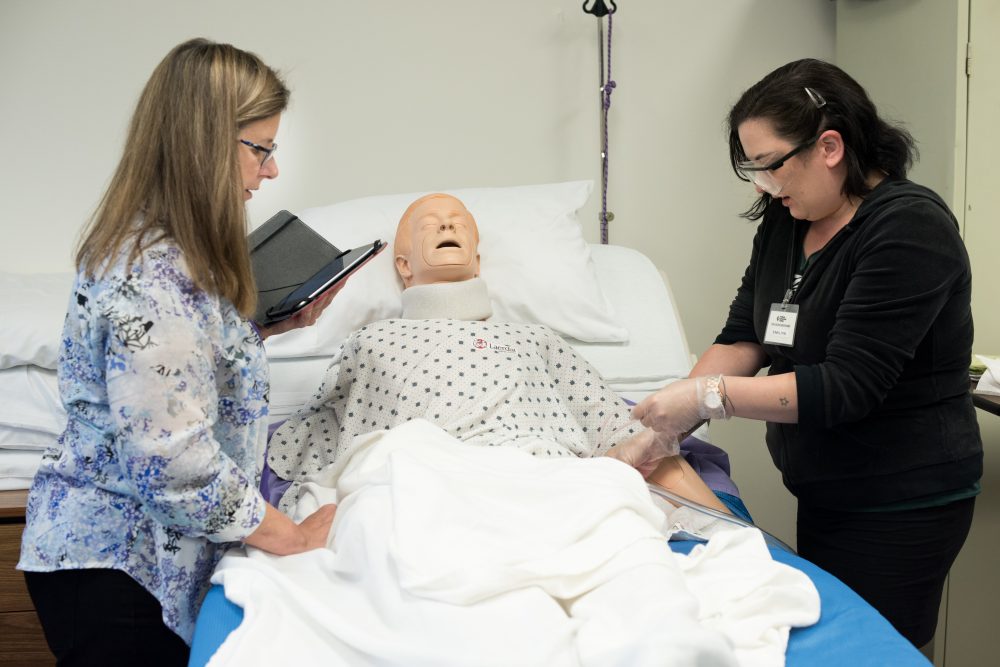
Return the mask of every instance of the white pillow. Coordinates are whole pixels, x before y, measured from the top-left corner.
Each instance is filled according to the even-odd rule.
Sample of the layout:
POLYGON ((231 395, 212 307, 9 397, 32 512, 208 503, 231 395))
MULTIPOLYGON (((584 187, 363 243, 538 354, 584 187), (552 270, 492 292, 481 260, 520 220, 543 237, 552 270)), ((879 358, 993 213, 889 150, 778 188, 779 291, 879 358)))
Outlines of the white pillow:
MULTIPOLYGON (((493 301, 494 318, 505 321, 545 324, 564 336, 591 342, 624 342, 629 338, 598 282, 593 262, 576 214, 586 202, 592 189, 592 181, 572 182, 530 186, 441 190, 460 199, 476 219, 480 234, 481 273, 493 301)), ((314 326, 269 338, 265 346, 271 358, 330 355, 351 332, 373 321, 400 316, 402 285, 394 266, 392 245, 399 220, 407 206, 427 191, 362 198, 299 212, 298 217, 340 248, 355 247, 379 238, 391 245, 352 278, 314 326)))
POLYGON ((630 331, 628 344, 607 344, 570 341, 571 346, 597 369, 606 383, 618 392, 660 388, 668 379, 687 377, 692 367, 692 357, 669 284, 649 258, 636 250, 619 245, 591 245, 591 251, 602 287, 614 304, 623 324, 630 331))
POLYGON ((59 352, 59 343, 74 278, 73 273, 41 274, 20 274, 0 272, 0 337, 0 370, 23 365, 33 365, 51 369, 56 368, 59 352))
POLYGON ((43 450, 57 443, 59 435, 41 430, 4 425, 0 425, 0 450, 8 449, 19 450, 43 450))
POLYGON ((0 371, 0 425, 29 430, 40 431, 56 435, 60 435, 66 426, 67 416, 60 398, 56 371, 44 369, 34 366, 18 366, 0 371))
POLYGON ((15 481, 22 483, 28 481, 27 485, 12 487, 8 484, 6 488, 30 488, 30 481, 37 471, 40 465, 43 452, 39 451, 28 451, 6 450, 0 453, 0 480, 15 481))

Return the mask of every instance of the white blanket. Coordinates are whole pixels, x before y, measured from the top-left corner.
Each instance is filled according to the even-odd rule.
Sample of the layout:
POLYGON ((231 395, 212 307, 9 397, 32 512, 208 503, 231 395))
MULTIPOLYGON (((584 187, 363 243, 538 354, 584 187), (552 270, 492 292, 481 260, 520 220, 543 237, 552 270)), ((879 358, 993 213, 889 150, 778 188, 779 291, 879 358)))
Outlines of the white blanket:
POLYGON ((782 665, 789 625, 808 625, 818 620, 819 596, 806 575, 771 560, 758 530, 742 529, 721 533, 691 557, 672 554, 664 540, 665 520, 636 471, 612 459, 542 459, 514 449, 473 447, 462 443, 426 421, 418 420, 359 438, 350 455, 308 482, 298 509, 299 519, 324 502, 340 499, 329 548, 278 558, 253 549, 225 556, 212 580, 224 585, 227 598, 244 608, 244 621, 219 648, 209 665, 305 664, 492 665, 782 665), (723 578, 736 579, 736 585, 716 585, 723 578))

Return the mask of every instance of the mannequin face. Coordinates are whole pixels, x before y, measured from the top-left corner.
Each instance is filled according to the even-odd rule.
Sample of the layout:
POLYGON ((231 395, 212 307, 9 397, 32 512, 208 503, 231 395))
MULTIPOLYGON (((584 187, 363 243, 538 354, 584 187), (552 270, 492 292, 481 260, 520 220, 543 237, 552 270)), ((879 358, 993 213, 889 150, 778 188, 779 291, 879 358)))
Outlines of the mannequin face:
POLYGON ((475 220, 461 201, 448 195, 436 194, 419 199, 411 205, 399 223, 394 250, 396 267, 406 288, 416 285, 464 281, 479 276, 478 230, 475 220))

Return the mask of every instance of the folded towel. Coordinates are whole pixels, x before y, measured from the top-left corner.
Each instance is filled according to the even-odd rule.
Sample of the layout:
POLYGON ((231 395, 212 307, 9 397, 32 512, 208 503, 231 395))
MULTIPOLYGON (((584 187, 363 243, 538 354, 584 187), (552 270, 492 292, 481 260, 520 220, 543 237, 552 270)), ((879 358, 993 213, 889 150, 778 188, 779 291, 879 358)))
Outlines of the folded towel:
POLYGON ((982 355, 975 355, 978 359, 985 369, 978 382, 975 392, 981 394, 1000 396, 1000 359, 997 359, 982 355))

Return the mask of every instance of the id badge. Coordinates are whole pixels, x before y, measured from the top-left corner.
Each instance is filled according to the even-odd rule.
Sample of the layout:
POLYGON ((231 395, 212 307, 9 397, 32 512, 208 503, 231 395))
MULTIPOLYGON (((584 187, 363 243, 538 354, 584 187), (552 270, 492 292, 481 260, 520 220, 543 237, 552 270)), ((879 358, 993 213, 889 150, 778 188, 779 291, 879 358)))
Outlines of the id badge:
POLYGON ((793 346, 799 307, 795 304, 774 303, 771 307, 764 339, 765 344, 789 347, 793 346))

